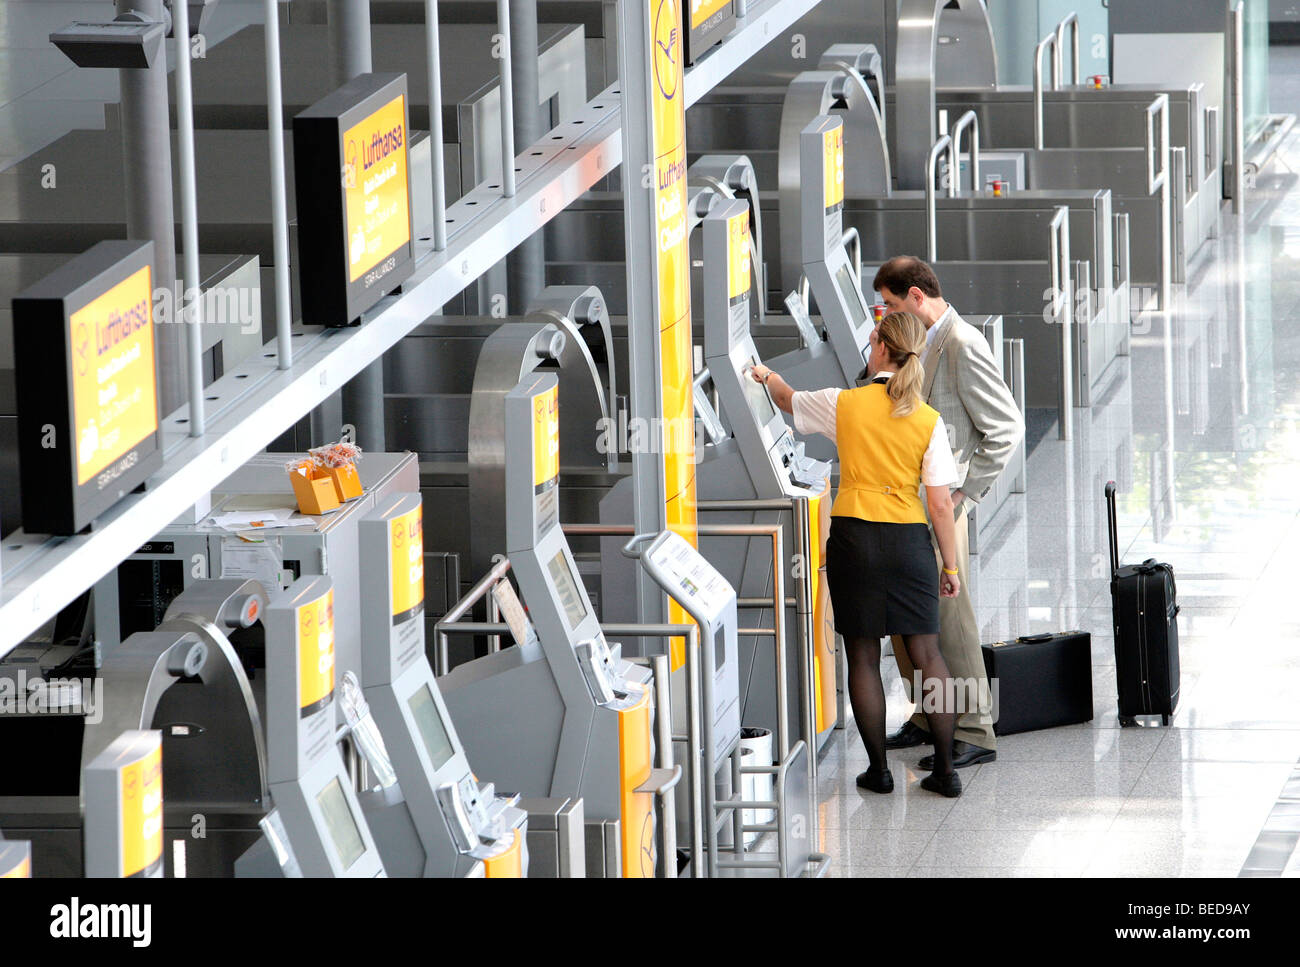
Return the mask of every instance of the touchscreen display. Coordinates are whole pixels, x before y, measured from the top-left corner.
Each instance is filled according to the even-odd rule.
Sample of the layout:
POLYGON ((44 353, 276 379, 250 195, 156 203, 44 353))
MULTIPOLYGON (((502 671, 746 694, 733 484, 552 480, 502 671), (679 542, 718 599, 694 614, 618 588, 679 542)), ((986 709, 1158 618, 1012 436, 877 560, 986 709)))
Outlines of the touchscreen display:
POLYGON ((742 383, 745 393, 748 406, 759 426, 765 426, 778 415, 766 387, 754 379, 750 369, 760 362, 752 357, 744 368, 742 374, 742 383))
POLYGON ((325 825, 344 870, 349 869, 365 852, 364 842, 348 804, 339 779, 334 778, 316 795, 316 801, 324 819, 325 825))
POLYGON ((453 756, 453 749, 434 698, 427 685, 420 687, 408 700, 408 705, 417 727, 434 770, 440 769, 453 756))
POLYGON ((556 588, 559 599, 571 628, 576 628, 586 616, 587 612, 585 604, 563 551, 559 551, 549 562, 548 571, 556 588))
POLYGON ((859 288, 854 282, 850 268, 845 264, 836 271, 836 280, 844 300, 847 305, 851 321, 855 328, 859 328, 871 317, 859 288))

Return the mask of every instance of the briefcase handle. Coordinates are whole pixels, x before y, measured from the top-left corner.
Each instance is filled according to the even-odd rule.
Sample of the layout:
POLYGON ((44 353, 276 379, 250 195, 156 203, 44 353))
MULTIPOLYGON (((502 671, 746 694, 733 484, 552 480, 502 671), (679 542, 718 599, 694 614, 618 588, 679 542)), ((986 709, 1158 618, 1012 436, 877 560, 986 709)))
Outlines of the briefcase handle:
POLYGON ((1026 636, 1021 636, 1016 639, 1018 643, 1040 643, 1049 641, 1055 636, 1050 633, 1040 633, 1026 636))

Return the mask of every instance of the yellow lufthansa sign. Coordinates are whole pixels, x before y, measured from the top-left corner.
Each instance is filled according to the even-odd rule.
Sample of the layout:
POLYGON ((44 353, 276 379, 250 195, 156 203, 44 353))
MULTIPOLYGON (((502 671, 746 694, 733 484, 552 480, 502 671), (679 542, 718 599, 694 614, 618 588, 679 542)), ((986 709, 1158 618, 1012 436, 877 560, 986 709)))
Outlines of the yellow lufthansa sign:
POLYGON ((390 580, 392 591, 391 612, 393 625, 400 624, 420 614, 424 600, 422 520, 422 505, 393 519, 390 523, 390 580))
POLYGON ((690 22, 692 29, 698 28, 716 14, 731 5, 732 0, 691 0, 691 13, 690 22))
POLYGON ((158 429, 153 327, 151 269, 147 264, 69 317, 77 472, 78 486, 104 472, 103 486, 120 474, 111 472, 112 464, 158 429))
POLYGON ((728 221, 728 294, 730 303, 734 304, 749 294, 751 282, 751 259, 749 235, 750 212, 746 211, 731 217, 728 221))
POLYGON ((345 179, 346 242, 350 282, 356 282, 365 273, 406 245, 411 238, 407 162, 407 140, 405 96, 398 96, 346 131, 343 136, 345 179))
POLYGON ((161 741, 151 751, 136 761, 123 766, 120 771, 122 866, 122 877, 130 877, 149 873, 161 862, 163 843, 163 819, 161 757, 161 741))
POLYGON ((559 473, 559 456, 558 387, 554 386, 533 399, 534 467, 534 490, 539 493, 553 485, 559 473))
POLYGON ((299 667, 299 697, 300 717, 305 718, 326 706, 332 697, 335 681, 334 635, 333 622, 333 591, 331 587, 323 596, 299 606, 296 611, 299 667))
POLYGON ((843 204, 844 194, 844 172, 843 125, 838 125, 824 133, 824 173, 825 213, 829 214, 841 208, 843 204))

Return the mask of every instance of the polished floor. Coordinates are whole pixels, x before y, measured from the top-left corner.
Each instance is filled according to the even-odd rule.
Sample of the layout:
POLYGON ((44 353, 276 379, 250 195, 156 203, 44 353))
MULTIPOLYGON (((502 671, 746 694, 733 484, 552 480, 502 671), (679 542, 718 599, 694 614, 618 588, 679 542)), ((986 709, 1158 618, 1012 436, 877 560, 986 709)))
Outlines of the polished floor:
MULTIPOLYGON (((1043 631, 1082 629, 1092 632, 1095 715, 1090 724, 1001 738, 996 762, 964 770, 965 794, 954 802, 919 789, 916 765, 926 748, 890 754, 897 790, 887 797, 860 791, 853 780, 868 762, 853 725, 836 736, 821 763, 817 791, 821 843, 836 876, 1300 876, 1296 844, 1300 822, 1300 620, 1294 581, 1300 534, 1300 173, 1300 139, 1292 135, 1259 177, 1242 217, 1223 210, 1220 236, 1200 251, 1171 313, 1155 313, 1135 327, 1131 356, 1116 359, 1100 405, 1077 412, 1076 438, 1064 445, 1049 431, 1029 457, 1028 490, 1002 509, 977 560, 978 619, 984 641, 1043 631), (1112 478, 1120 485, 1119 529, 1122 558, 1168 560, 1177 571, 1182 667, 1182 701, 1170 727, 1119 728, 1102 487, 1112 478)), ((1273 111, 1300 111, 1300 48, 1273 48, 1273 111)), ((910 711, 892 658, 884 658, 892 728, 910 711)))

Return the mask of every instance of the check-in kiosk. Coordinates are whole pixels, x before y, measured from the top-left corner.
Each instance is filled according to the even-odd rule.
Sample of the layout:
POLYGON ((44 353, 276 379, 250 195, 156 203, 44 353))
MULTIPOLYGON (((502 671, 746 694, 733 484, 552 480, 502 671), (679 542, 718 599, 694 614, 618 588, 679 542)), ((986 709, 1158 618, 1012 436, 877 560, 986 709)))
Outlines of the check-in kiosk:
POLYGON ((515 616, 515 644, 458 666, 439 680, 445 702, 478 776, 527 796, 582 796, 588 831, 587 868, 590 876, 654 877, 657 854, 654 796, 675 781, 652 769, 652 695, 649 670, 621 660, 621 648, 607 644, 559 524, 558 384, 553 373, 533 372, 505 397, 507 554, 529 614, 515 616))
POLYGON ((161 733, 155 730, 128 730, 123 732, 86 766, 83 779, 85 828, 85 876, 91 878, 163 877, 163 790, 161 733))
POLYGON ((409 493, 386 496, 360 524, 364 695, 382 737, 400 788, 402 802, 392 803, 382 789, 361 793, 360 800, 390 876, 464 877, 479 871, 488 879, 527 876, 527 815, 515 805, 518 797, 495 796, 492 784, 479 785, 425 655, 422 504, 419 494, 409 493))
MULTIPOLYGON (((797 594, 799 619, 786 622, 790 673, 791 721, 805 721, 799 702, 800 649, 810 650, 813 667, 813 719, 819 746, 827 740, 837 720, 835 642, 827 639, 822 623, 809 621, 823 585, 821 566, 820 504, 829 494, 830 463, 809 457, 763 387, 752 379, 748 371, 762 361, 751 335, 749 315, 750 285, 748 227, 750 215, 746 204, 736 199, 714 207, 703 220, 703 247, 705 266, 705 361, 731 437, 706 448, 698 477, 702 500, 807 498, 808 502, 808 548, 802 548, 791 512, 763 510, 710 515, 710 521, 733 523, 785 523, 786 573, 798 574, 794 567, 806 551, 813 559, 803 562, 811 579, 807 598, 797 594), (812 626, 812 642, 805 640, 812 626)), ((772 553, 765 541, 705 536, 701 540, 701 552, 733 578, 742 598, 761 597, 771 585, 772 553)), ((740 644, 745 724, 776 729, 774 663, 766 641, 747 635, 740 644)), ((770 610, 760 613, 755 624, 768 626, 771 618, 770 610)))
POLYGON ((267 611, 267 734, 269 786, 278 827, 283 831, 284 843, 269 840, 286 875, 291 871, 282 850, 287 846, 292 862, 305 877, 374 877, 386 875, 383 863, 359 805, 336 740, 334 706, 335 693, 333 583, 328 577, 301 578, 274 599, 267 611))

